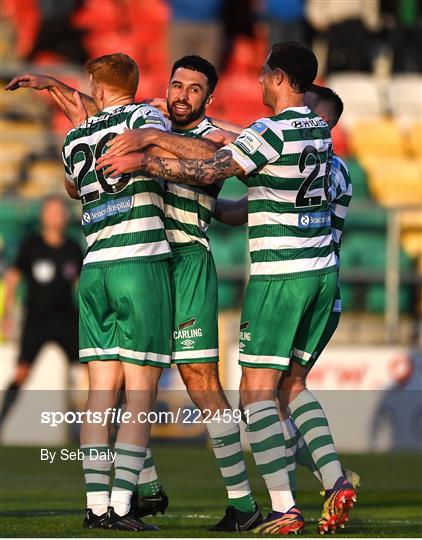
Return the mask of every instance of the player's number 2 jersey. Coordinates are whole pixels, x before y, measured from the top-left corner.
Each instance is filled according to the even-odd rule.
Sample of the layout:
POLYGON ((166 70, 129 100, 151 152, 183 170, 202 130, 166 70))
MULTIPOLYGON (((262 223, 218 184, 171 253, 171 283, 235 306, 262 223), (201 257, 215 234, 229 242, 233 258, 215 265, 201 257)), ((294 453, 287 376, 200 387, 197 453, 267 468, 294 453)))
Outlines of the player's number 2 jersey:
POLYGON ((278 115, 258 120, 242 132, 234 142, 224 147, 232 153, 233 159, 247 172, 249 248, 251 259, 251 279, 277 279, 298 277, 311 274, 320 274, 335 270, 336 262, 332 238, 330 210, 327 198, 328 178, 332 155, 332 146, 329 128, 325 121, 316 115, 307 107, 288 108, 278 115))
POLYGON ((87 253, 83 264, 100 263, 126 259, 138 258, 150 261, 168 258, 171 254, 164 227, 163 182, 157 179, 150 179, 127 173, 115 178, 107 177, 103 170, 96 170, 96 160, 107 151, 107 142, 127 129, 150 127, 166 130, 168 125, 161 112, 154 108, 144 104, 138 105, 128 105, 108 107, 69 132, 65 140, 62 153, 67 181, 74 183, 78 191, 82 206, 82 224, 87 243, 87 253))

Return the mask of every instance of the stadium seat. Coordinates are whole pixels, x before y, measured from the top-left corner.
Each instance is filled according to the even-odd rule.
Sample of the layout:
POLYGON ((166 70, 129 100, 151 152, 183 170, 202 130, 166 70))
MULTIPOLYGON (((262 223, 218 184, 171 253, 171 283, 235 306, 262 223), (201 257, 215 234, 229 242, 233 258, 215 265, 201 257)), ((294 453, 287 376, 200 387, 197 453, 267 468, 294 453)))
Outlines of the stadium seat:
MULTIPOLYGON (((401 240, 404 251, 409 255, 422 263, 422 212, 417 209, 415 210, 406 210, 400 213, 401 236, 401 240)), ((422 274, 422 266, 418 263, 418 269, 422 274)))
POLYGON ((48 133, 42 124, 31 122, 18 122, 11 120, 2 120, 1 125, 2 137, 3 141, 23 142, 28 145, 28 147, 32 152, 36 152, 44 150, 48 144, 48 133))
POLYGON ((378 119, 374 120, 362 120, 355 123, 349 132, 349 140, 351 151, 360 159, 366 156, 371 156, 404 157, 406 154, 406 150, 403 137, 397 125, 393 120, 387 119, 378 119))
POLYGON ((63 186, 63 180, 64 176, 62 164, 58 161, 46 160, 39 160, 32 164, 27 171, 28 180, 19 188, 19 193, 27 198, 44 196, 45 195, 52 192, 62 192, 63 186))
POLYGON ((420 160, 381 157, 383 158, 366 158, 362 161, 368 174, 370 191, 375 200, 384 206, 397 206, 401 204, 417 205, 422 203, 422 185, 421 181, 422 163, 420 160))
POLYGON ((15 187, 18 179, 19 168, 19 164, 15 162, 11 162, 3 161, 1 167, 0 188, 0 192, 3 193, 15 187))
POLYGON ((350 158, 346 160, 352 181, 353 193, 353 200, 360 199, 368 199, 369 197, 367 174, 359 162, 356 158, 350 158))
POLYGON ((422 109, 422 76, 417 74, 403 74, 394 76, 389 87, 389 96, 391 107, 391 112, 400 124, 407 127, 417 119, 421 119, 422 109))
POLYGON ((407 137, 411 153, 414 157, 422 159, 422 122, 416 122, 412 124, 407 133, 407 137))
POLYGON ((360 73, 348 72, 350 73, 332 73, 325 84, 337 92, 343 101, 345 106, 342 118, 342 123, 347 127, 349 127, 358 120, 380 118, 387 110, 386 104, 383 99, 381 89, 373 76, 360 73))

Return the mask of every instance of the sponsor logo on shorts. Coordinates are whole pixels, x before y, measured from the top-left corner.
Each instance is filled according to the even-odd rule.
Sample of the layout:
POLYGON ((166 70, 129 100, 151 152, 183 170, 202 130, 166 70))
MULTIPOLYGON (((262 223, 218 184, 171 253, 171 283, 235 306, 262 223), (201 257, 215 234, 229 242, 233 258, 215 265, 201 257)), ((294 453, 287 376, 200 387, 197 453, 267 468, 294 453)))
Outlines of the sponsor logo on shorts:
POLYGON ((83 212, 82 217, 82 225, 86 225, 91 223, 95 223, 103 220, 110 216, 115 215, 121 213, 126 213, 131 209, 132 205, 132 197, 128 196, 127 197, 123 197, 109 201, 106 203, 90 209, 83 212))
MULTIPOLYGON (((247 322, 241 323, 240 328, 240 341, 251 341, 251 333, 249 332, 245 332, 245 328, 246 330, 249 326, 249 321, 245 321, 247 322)), ((246 346, 242 343, 240 343, 240 348, 242 349, 246 346)))
POLYGON ((196 318, 193 318, 189 320, 179 324, 178 327, 179 330, 181 330, 188 327, 193 326, 196 322, 196 318))
POLYGON ((239 347, 240 350, 243 350, 245 348, 245 344, 242 342, 240 342, 239 347))
POLYGON ((328 227, 331 226, 331 215, 327 212, 318 212, 310 214, 302 213, 298 214, 298 227, 303 229, 310 228, 328 227))
POLYGON ((182 343, 183 349, 192 349, 196 342, 193 338, 202 337, 202 328, 191 328, 196 322, 196 317, 189 320, 179 324, 178 329, 173 332, 173 336, 174 340, 184 340, 180 342, 182 343))

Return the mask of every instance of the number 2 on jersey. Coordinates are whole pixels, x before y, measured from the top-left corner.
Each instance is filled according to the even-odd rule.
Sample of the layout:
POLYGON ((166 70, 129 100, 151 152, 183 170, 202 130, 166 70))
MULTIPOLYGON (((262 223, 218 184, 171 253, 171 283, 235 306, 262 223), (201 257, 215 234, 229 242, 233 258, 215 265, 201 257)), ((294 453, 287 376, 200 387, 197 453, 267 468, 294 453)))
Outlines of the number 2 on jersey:
MULTIPOLYGON (((91 169, 93 162, 101 157, 103 149, 107 143, 117 135, 117 133, 108 133, 97 142, 94 153, 91 148, 87 143, 79 143, 73 148, 70 157, 70 162, 73 170, 75 157, 78 153, 82 153, 84 157, 84 163, 77 176, 77 186, 81 199, 82 205, 100 199, 100 191, 96 189, 88 193, 81 195, 82 182, 87 174, 91 169)), ((120 176, 119 181, 113 184, 109 183, 102 169, 97 171, 94 169, 96 177, 104 192, 110 194, 115 194, 124 190, 128 183, 131 175, 127 173, 120 176)))
MULTIPOLYGON (((309 156, 313 156, 315 161, 314 168, 301 184, 298 191, 295 202, 295 208, 305 208, 313 206, 318 206, 322 203, 322 198, 320 195, 314 196, 309 196, 308 194, 315 179, 317 179, 321 166, 321 162, 319 154, 316 148, 311 145, 307 145, 302 152, 299 159, 299 169, 302 174, 307 166, 307 160, 309 156)), ((323 181, 323 188, 327 199, 329 173, 330 173, 332 153, 332 144, 328 144, 325 173, 323 181)))

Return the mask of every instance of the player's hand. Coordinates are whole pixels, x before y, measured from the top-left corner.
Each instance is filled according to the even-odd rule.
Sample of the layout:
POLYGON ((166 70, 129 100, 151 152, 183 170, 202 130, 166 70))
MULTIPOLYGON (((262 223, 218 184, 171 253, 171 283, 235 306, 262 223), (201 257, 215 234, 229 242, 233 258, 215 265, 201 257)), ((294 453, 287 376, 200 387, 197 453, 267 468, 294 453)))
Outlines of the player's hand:
POLYGON ((128 154, 128 153, 142 150, 153 143, 153 137, 157 130, 153 128, 146 128, 144 129, 136 129, 128 130, 109 141, 107 145, 107 155, 112 156, 122 156, 128 154))
POLYGON ((58 106, 59 108, 71 122, 75 127, 81 124, 87 119, 88 115, 87 111, 81 99, 79 92, 75 91, 73 94, 73 100, 69 98, 58 88, 55 88, 50 91, 51 96, 58 106))
POLYGON ((96 170, 104 169, 105 174, 110 177, 117 177, 125 173, 131 173, 140 170, 143 163, 143 154, 137 152, 133 152, 122 156, 112 156, 105 154, 96 161, 96 170))
POLYGON ((207 134, 204 138, 206 138, 216 143, 218 143, 222 145, 226 145, 232 142, 236 139, 238 135, 237 134, 230 131, 224 130, 216 130, 207 134))
POLYGON ((53 85, 55 79, 47 75, 27 73, 14 78, 6 85, 5 90, 16 90, 20 88, 32 88, 36 90, 43 90, 53 85))
POLYGON ((160 110, 164 116, 169 117, 169 112, 167 106, 167 100, 163 98, 154 98, 151 100, 149 100, 149 105, 156 108, 160 110))

